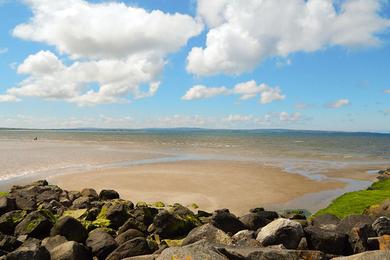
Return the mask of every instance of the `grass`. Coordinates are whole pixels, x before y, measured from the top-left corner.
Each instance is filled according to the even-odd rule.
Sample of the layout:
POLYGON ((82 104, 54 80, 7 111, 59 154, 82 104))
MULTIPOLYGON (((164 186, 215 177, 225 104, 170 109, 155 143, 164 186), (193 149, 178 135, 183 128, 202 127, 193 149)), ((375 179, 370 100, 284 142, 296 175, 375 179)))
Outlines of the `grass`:
POLYGON ((8 195, 10 193, 6 192, 0 192, 0 197, 3 197, 8 195))
POLYGON ((313 217, 325 214, 331 214, 335 215, 340 218, 343 218, 349 215, 358 214, 362 214, 365 209, 373 205, 378 204, 382 202, 387 199, 390 199, 390 179, 386 180, 380 181, 374 183, 366 190, 364 190, 346 193, 341 196, 337 198, 327 207, 318 211, 313 217))

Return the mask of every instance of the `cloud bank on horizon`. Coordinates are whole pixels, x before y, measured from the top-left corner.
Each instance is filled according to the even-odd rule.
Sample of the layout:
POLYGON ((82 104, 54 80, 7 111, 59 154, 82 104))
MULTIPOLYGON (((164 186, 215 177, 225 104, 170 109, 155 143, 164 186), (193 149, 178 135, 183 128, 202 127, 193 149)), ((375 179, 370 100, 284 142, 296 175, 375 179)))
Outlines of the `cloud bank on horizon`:
MULTIPOLYGON (((286 93, 284 84, 252 79, 252 73, 268 60, 277 59, 276 67, 294 66, 291 60, 292 55, 306 53, 311 54, 339 47, 349 51, 379 47, 384 44, 382 36, 390 30, 390 19, 381 12, 389 3, 382 0, 249 0, 195 0, 195 14, 152 9, 124 1, 104 1, 94 2, 86 0, 25 0, 24 4, 31 10, 32 16, 10 28, 12 37, 27 42, 38 43, 41 50, 30 53, 17 64, 16 72, 22 79, 12 86, 8 86, 0 96, 0 103, 23 102, 24 98, 32 97, 43 100, 65 101, 80 106, 96 106, 102 104, 124 104, 141 99, 156 96, 164 82, 164 70, 171 65, 171 56, 184 51, 181 69, 193 80, 180 95, 182 103, 193 104, 197 101, 206 99, 210 102, 215 97, 234 98, 241 103, 256 100, 260 105, 268 106, 272 103, 282 103, 289 99, 291 93, 286 93), (209 83, 215 77, 228 79, 222 84, 209 83)), ((240 122, 276 122, 297 122, 305 117, 296 112, 269 112, 260 117, 249 114, 232 113, 217 121, 225 123, 240 122)), ((337 109, 356 103, 343 93, 323 101, 322 107, 337 109)), ((159 122, 200 123, 210 121, 189 116, 167 116, 159 118, 159 122)), ((310 100, 302 102, 298 100, 294 107, 301 110, 314 107, 310 100)), ((7 55, 13 50, 0 42, 0 55, 7 55)), ((6 6, 10 1, 3 1, 1 5, 6 6)), ((387 88, 382 93, 390 93, 387 88)))

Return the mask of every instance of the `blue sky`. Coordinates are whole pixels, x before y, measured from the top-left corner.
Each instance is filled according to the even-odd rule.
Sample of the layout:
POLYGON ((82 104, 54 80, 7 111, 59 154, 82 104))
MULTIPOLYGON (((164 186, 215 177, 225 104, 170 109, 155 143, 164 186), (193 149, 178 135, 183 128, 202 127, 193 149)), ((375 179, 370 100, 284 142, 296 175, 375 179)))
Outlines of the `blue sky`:
POLYGON ((251 128, 276 128, 390 132, 390 1, 360 0, 333 1, 329 0, 294 0, 289 2, 252 0, 244 1, 222 0, 214 1, 196 0, 96 1, 74 0, 55 1, 43 0, 15 1, 0 0, 0 127, 29 127, 50 128, 83 127, 118 127, 123 128, 164 127, 251 128))

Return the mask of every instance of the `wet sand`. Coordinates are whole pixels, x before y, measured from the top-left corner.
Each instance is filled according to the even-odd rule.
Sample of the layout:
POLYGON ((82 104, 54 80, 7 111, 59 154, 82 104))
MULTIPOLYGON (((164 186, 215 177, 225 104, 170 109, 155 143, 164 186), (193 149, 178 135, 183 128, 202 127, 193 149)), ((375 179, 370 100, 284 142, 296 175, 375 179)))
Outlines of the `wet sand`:
MULTIPOLYGON (((177 202, 187 205, 195 203, 205 210, 214 210, 218 208, 228 208, 237 214, 242 214, 254 207, 265 207, 287 202, 307 194, 346 187, 344 182, 328 180, 316 181, 297 174, 287 173, 276 167, 265 166, 261 163, 234 161, 209 161, 185 161, 139 165, 113 169, 101 169, 88 172, 53 177, 48 181, 70 190, 79 190, 86 187, 91 187, 97 190, 106 189, 113 189, 119 192, 123 198, 128 199, 134 202, 141 201, 152 202, 161 201, 171 204, 177 202)), ((305 206, 310 209, 310 204, 305 206)))

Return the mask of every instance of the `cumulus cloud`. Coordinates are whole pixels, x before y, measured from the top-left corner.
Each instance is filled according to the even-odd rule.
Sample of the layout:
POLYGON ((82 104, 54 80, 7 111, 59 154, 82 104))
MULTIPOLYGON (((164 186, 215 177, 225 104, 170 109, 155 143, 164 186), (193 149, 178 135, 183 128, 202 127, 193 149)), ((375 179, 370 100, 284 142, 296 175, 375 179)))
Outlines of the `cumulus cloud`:
POLYGON ((20 101, 20 99, 12 95, 4 94, 6 95, 0 95, 0 103, 5 102, 16 102, 20 101))
POLYGON ((260 104, 267 104, 277 100, 282 100, 286 98, 279 87, 271 87, 265 84, 258 85, 254 80, 236 84, 233 89, 229 89, 225 87, 208 87, 201 85, 195 86, 188 90, 186 94, 181 98, 186 101, 197 99, 201 99, 208 98, 220 95, 239 95, 239 100, 246 100, 254 98, 260 95, 260 104))
POLYGON ((279 120, 282 122, 295 122, 300 120, 301 118, 301 114, 297 112, 295 113, 290 114, 290 113, 285 112, 281 112, 279 115, 279 120))
POLYGON ((7 94, 17 97, 28 96, 39 97, 47 99, 61 99, 81 105, 92 105, 104 103, 127 102, 129 95, 138 98, 153 96, 160 86, 159 77, 166 62, 164 57, 185 45, 190 38, 199 34, 203 30, 203 25, 190 16, 181 14, 169 14, 158 11, 147 11, 141 8, 129 6, 119 2, 97 3, 91 3, 84 0, 66 0, 62 1, 40 0, 27 0, 26 3, 32 8, 33 16, 29 22, 16 26, 13 31, 13 36, 26 40, 41 42, 55 47, 61 55, 70 58, 70 62, 65 62, 51 51, 41 51, 26 58, 16 71, 21 74, 26 74, 27 78, 18 85, 8 90, 7 94))
POLYGON ((223 94, 227 94, 228 92, 227 88, 225 87, 211 87, 209 88, 203 85, 198 85, 194 86, 189 90, 187 92, 182 98, 184 100, 188 100, 203 99, 212 97, 217 96, 223 94))
POLYGON ((384 91, 385 94, 390 94, 390 89, 387 89, 385 90, 384 91))
POLYGON ((312 52, 331 46, 357 47, 378 45, 380 41, 377 34, 390 27, 390 21, 380 15, 382 4, 382 0, 347 0, 343 1, 329 0, 266 0, 262 1, 252 0, 241 1, 229 0, 212 1, 208 0, 198 0, 198 15, 205 21, 209 28, 205 45, 204 47, 194 47, 190 52, 187 58, 187 70, 191 73, 198 75, 210 75, 219 73, 236 74, 252 70, 265 59, 272 56, 285 57, 294 52, 312 52))
POLYGON ((350 101, 347 99, 340 99, 336 101, 328 104, 327 107, 330 108, 340 108, 344 106, 346 106, 350 104, 350 101))

